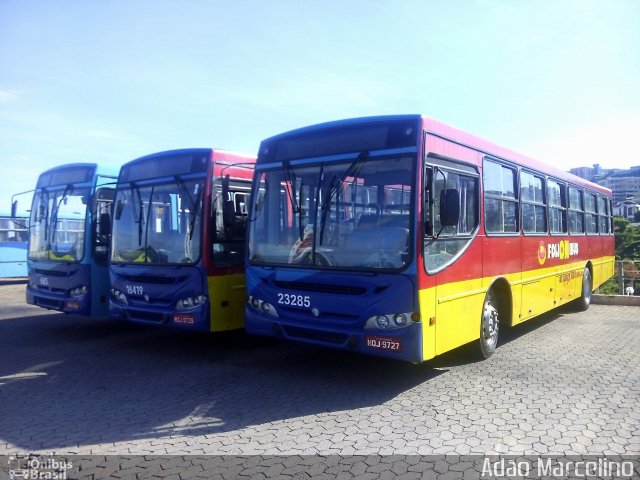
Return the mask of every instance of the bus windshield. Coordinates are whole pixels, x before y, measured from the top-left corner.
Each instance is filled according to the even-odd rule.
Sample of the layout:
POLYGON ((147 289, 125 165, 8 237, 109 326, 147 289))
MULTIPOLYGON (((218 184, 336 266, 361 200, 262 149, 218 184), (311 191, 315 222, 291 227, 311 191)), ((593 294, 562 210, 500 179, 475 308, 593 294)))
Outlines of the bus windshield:
POLYGON ((140 186, 132 182, 124 187, 119 187, 116 194, 112 238, 112 263, 178 264, 192 264, 198 261, 200 255, 201 219, 203 188, 203 180, 184 180, 177 175, 173 182, 140 186))
POLYGON ((72 262, 81 261, 84 255, 85 219, 87 204, 90 194, 89 188, 81 188, 69 185, 61 189, 54 190, 43 188, 35 192, 31 211, 30 224, 29 258, 36 260, 50 260, 72 262))
POLYGON ((412 207, 416 160, 414 156, 390 157, 379 159, 369 159, 363 154, 355 160, 348 162, 333 162, 310 166, 295 166, 263 171, 257 175, 250 221, 249 262, 256 264, 285 264, 291 266, 312 266, 325 268, 386 269, 402 269, 408 264, 412 234, 412 207))

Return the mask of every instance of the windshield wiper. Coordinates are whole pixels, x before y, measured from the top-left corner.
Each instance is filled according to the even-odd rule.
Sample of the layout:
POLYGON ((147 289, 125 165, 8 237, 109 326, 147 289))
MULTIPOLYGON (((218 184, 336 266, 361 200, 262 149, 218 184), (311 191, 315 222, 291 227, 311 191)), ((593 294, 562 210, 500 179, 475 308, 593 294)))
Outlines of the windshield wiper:
POLYGON ((140 188, 132 181, 130 189, 132 193, 131 200, 132 198, 132 214, 134 222, 138 224, 138 245, 141 246, 142 244, 143 229, 142 225, 143 213, 143 204, 142 197, 140 192, 140 188), (138 207, 135 202, 136 196, 138 201, 138 207))
POLYGON ((329 186, 329 193, 323 201, 321 207, 320 241, 320 245, 323 243, 324 231, 329 205, 330 207, 331 200, 337 193, 349 176, 356 178, 365 162, 368 157, 369 153, 363 150, 358 156, 350 165, 340 180, 335 174, 329 186))
MULTIPOLYGON (((52 230, 51 234, 51 238, 55 243, 55 238, 57 230, 58 214, 62 202, 66 199, 68 191, 72 188, 72 184, 66 185, 62 195, 56 205, 54 210, 51 215, 50 222, 52 224, 51 229, 52 230)), ((47 236, 45 232, 45 240, 47 236)))
POLYGON ((284 161, 283 165, 286 178, 290 185, 288 191, 288 195, 293 209, 293 213, 298 215, 299 238, 303 241, 304 235, 304 227, 302 224, 302 192, 303 182, 301 178, 299 194, 297 195, 296 189, 297 176, 293 172, 288 161, 284 161), (295 200, 296 194, 300 200, 298 201, 295 200))
MULTIPOLYGON (((49 193, 44 187, 42 190, 41 203, 45 204, 42 210, 42 214, 39 219, 40 223, 44 222, 44 241, 48 240, 49 218, 49 193)), ((41 209, 39 205, 38 210, 41 209)), ((38 213, 36 211, 36 216, 38 213)))
POLYGON ((175 181, 183 196, 187 202, 189 208, 190 216, 189 224, 187 233, 189 241, 191 242, 194 230, 195 221, 199 212, 200 203, 200 199, 202 194, 202 189, 197 187, 201 186, 196 183, 197 195, 195 199, 190 194, 186 184, 179 176, 175 176, 175 181))
POLYGON ((193 234, 196 220, 199 213, 199 209, 201 204, 200 198, 201 199, 203 189, 201 187, 198 191, 197 196, 195 200, 195 204, 193 214, 189 226, 189 240, 191 242, 193 234))

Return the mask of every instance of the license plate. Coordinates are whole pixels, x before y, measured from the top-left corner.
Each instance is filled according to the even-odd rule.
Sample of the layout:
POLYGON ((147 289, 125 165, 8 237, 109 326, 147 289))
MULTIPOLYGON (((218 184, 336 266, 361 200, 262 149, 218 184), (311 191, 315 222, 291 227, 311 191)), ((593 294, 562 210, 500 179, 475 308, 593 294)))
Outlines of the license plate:
POLYGON ((364 337, 367 347, 371 348, 398 352, 402 351, 402 339, 398 338, 380 336, 368 335, 364 337))
POLYGON ((80 306, 78 301, 69 300, 67 301, 66 302, 66 309, 69 310, 79 310, 80 306))
POLYGON ((195 318, 193 315, 189 314, 180 314, 174 313, 173 316, 173 322, 177 324, 191 325, 195 324, 195 318))

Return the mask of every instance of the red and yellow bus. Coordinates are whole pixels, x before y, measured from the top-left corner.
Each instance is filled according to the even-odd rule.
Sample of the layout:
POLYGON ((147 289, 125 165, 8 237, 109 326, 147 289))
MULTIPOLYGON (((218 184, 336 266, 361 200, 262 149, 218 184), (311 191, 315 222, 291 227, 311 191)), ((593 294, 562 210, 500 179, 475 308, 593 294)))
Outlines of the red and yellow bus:
POLYGON ((614 273, 614 246, 611 191, 420 114, 342 120, 292 131, 262 141, 257 159, 249 212, 249 235, 246 258, 248 301, 245 310, 247 332, 417 362, 423 361, 473 341, 480 356, 487 358, 495 351, 501 329, 527 320, 572 301, 580 310, 588 308, 592 291, 614 273))
POLYGON ((110 266, 111 294, 109 300, 110 316, 138 323, 199 331, 224 331, 243 328, 243 310, 246 297, 244 277, 244 244, 248 200, 255 157, 209 148, 198 148, 160 152, 131 161, 122 166, 116 188, 110 266))

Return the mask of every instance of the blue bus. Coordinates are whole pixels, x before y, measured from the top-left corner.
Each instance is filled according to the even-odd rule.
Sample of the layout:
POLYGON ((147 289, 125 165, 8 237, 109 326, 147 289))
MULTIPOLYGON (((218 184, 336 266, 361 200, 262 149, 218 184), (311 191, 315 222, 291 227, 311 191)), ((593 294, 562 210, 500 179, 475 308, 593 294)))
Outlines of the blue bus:
POLYGON ((76 163, 59 166, 46 171, 39 176, 34 193, 30 215, 28 247, 28 282, 26 294, 27 303, 48 309, 89 316, 106 316, 108 312, 108 267, 111 214, 116 176, 108 169, 92 163, 76 163))
POLYGON ((246 225, 248 199, 255 157, 207 148, 159 152, 129 162, 121 167, 115 196, 110 269, 111 291, 109 299, 110 316, 136 323, 206 332, 223 331, 242 328, 244 303, 246 299, 244 272, 244 236, 246 225))
POLYGON ((27 277, 27 262, 28 224, 29 220, 26 214, 11 216, 13 215, 0 214, 0 278, 6 278, 27 277))
POLYGON ((418 363, 468 343, 482 359, 494 353, 501 329, 526 321, 570 301, 579 309, 587 309, 593 290, 613 275, 614 247, 610 190, 521 155, 433 119, 419 115, 398 115, 345 120, 298 129, 262 141, 258 154, 249 209, 246 277, 248 300, 245 311, 245 328, 248 332, 418 363))

